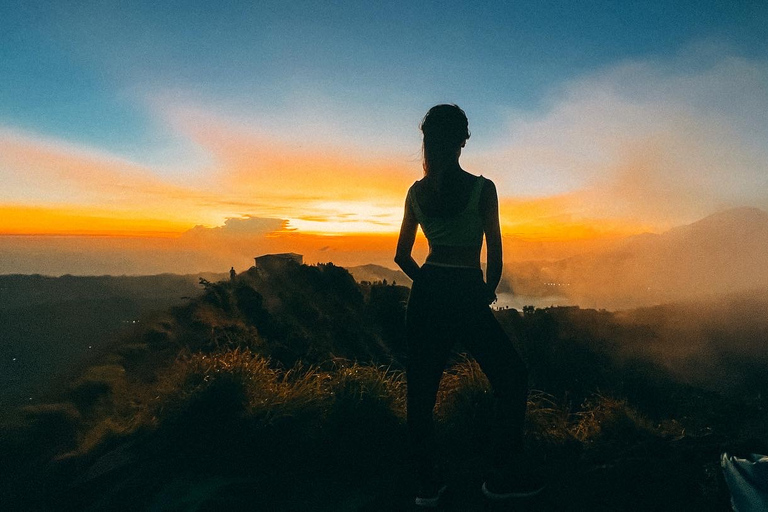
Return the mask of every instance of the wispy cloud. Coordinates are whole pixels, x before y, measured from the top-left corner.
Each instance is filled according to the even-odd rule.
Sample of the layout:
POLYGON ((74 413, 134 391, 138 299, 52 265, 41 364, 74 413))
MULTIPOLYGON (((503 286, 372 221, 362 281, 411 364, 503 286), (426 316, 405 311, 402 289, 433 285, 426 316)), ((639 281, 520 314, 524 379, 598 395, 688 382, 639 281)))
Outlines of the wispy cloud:
MULTIPOLYGON (((297 140, 266 133, 200 109, 165 108, 171 123, 211 154, 215 163, 208 176, 209 186, 215 187, 220 194, 233 199, 258 198, 263 201, 281 205, 291 210, 292 225, 317 232, 337 232, 331 225, 310 227, 304 219, 309 216, 334 223, 347 214, 359 219, 355 231, 364 232, 372 229, 376 231, 382 216, 389 217, 390 230, 397 230, 403 199, 405 190, 419 173, 419 164, 404 152, 400 154, 382 152, 376 148, 364 153, 356 148, 334 146, 321 142, 324 134, 318 134, 316 139, 297 140), (371 216, 379 216, 379 222, 366 225, 371 216)), ((351 231, 348 227, 341 232, 351 231)))
POLYGON ((52 207, 77 211, 89 208, 98 216, 110 211, 117 219, 129 215, 135 218, 154 218, 177 222, 190 222, 199 211, 200 203, 211 200, 211 194, 161 178, 152 170, 103 152, 55 140, 50 140, 0 127, 0 178, 4 185, 0 191, 0 204, 29 207, 52 207))
MULTIPOLYGON (((172 223, 178 232, 197 224, 217 225, 241 215, 296 220, 292 227, 317 232, 372 232, 396 230, 403 192, 409 180, 403 178, 403 172, 382 161, 368 161, 357 155, 344 155, 342 151, 308 147, 293 149, 277 140, 250 137, 233 127, 222 126, 203 146, 215 156, 216 165, 202 175, 197 174, 186 181, 164 177, 152 170, 99 151, 4 129, 0 131, 0 178, 4 185, 0 194, 0 205, 17 213, 5 217, 0 228, 5 233, 83 232, 80 219, 114 218, 116 233, 126 227, 126 218, 144 225, 157 221, 159 231, 166 231, 172 223), (25 216, 32 208, 37 215, 25 216)), ((103 231, 105 222, 99 222, 99 232, 103 231)))

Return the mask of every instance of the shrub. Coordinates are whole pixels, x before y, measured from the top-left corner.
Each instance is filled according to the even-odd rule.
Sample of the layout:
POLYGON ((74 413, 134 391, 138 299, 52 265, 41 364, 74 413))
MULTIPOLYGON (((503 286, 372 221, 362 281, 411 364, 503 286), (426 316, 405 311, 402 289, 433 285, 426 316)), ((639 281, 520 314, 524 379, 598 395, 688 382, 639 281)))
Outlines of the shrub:
POLYGON ((571 428, 571 433, 580 441, 584 443, 592 443, 597 441, 610 442, 629 442, 636 441, 638 437, 644 437, 653 431, 649 421, 641 415, 625 401, 601 395, 596 394, 583 403, 580 411, 575 414, 575 420, 571 428))

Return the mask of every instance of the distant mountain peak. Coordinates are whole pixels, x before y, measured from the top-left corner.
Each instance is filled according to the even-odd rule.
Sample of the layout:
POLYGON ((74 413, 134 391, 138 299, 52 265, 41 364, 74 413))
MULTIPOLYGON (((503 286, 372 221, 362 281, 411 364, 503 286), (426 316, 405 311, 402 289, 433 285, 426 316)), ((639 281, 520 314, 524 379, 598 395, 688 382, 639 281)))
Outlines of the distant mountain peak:
POLYGON ((746 222, 768 222, 768 213, 758 208, 745 206, 727 209, 712 214, 692 224, 709 223, 715 222, 719 223, 728 222, 735 222, 739 223, 746 222))
POLYGON ((674 235, 678 235, 686 233, 703 233, 711 231, 736 231, 758 229, 763 228, 768 230, 768 213, 756 207, 737 207, 716 212, 690 224, 676 227, 666 233, 674 235))

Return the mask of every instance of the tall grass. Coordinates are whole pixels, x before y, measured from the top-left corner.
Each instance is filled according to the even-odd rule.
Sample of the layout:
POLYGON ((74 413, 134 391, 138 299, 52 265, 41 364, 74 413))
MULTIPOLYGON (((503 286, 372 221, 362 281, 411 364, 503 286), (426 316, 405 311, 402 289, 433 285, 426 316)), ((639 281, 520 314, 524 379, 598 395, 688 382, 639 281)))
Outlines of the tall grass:
POLYGON ((172 410, 184 404, 220 381, 226 380, 234 383, 242 397, 244 413, 267 424, 278 417, 327 417, 336 407, 359 406, 364 403, 377 403, 397 418, 404 418, 405 384, 401 373, 387 368, 361 364, 340 359, 333 360, 327 369, 299 363, 288 369, 282 369, 268 359, 248 349, 237 348, 220 352, 188 354, 179 358, 161 378, 156 388, 158 394, 153 412, 156 418, 165 416, 172 410))
MULTIPOLYGON (((111 390, 109 406, 102 398, 98 407, 99 416, 85 423, 86 432, 81 435, 81 453, 92 449, 107 436, 133 433, 138 429, 175 428, 200 431, 200 435, 214 435, 218 425, 241 423, 253 431, 278 427, 301 432, 302 438, 316 440, 333 434, 361 440, 375 435, 404 437, 407 379, 402 371, 335 358, 321 367, 299 363, 287 370, 249 349, 236 348, 209 353, 184 353, 151 384, 125 382, 114 368, 99 369, 111 390), (202 426, 207 422, 212 424, 208 430, 202 426)), ((576 408, 558 402, 545 392, 533 390, 529 393, 526 432, 528 445, 588 444, 600 439, 637 436, 655 430, 652 424, 623 400, 596 394, 576 408)), ((447 444, 464 443, 468 452, 477 453, 479 447, 488 445, 487 433, 492 431, 494 403, 492 388, 476 361, 466 356, 444 372, 438 393, 435 412, 439 433, 447 444)), ((95 373, 81 380, 81 386, 98 388, 100 382, 95 373)))
MULTIPOLYGON (((247 347, 205 352, 184 352, 152 379, 132 380, 115 365, 96 367, 75 384, 72 396, 80 398, 76 408, 70 404, 29 410, 29 414, 39 417, 38 425, 48 425, 46 418, 64 418, 71 431, 68 438, 57 442, 53 448, 72 450, 70 438, 75 436, 78 444, 68 457, 81 460, 85 468, 118 446, 131 445, 135 460, 152 460, 152 469, 137 463, 133 479, 147 484, 143 500, 152 500, 152 486, 169 485, 168 478, 207 478, 217 474, 234 478, 247 477, 265 503, 282 503, 287 495, 301 501, 330 503, 356 489, 392 487, 391 492, 401 492, 411 481, 405 420, 407 383, 403 371, 336 358, 320 366, 299 363, 287 369, 247 347), (295 481, 313 482, 299 492, 290 486, 295 481)), ((574 410, 540 390, 530 392, 526 422, 526 445, 542 459, 562 460, 593 446, 628 444, 655 432, 650 424, 624 401, 597 394, 574 410)), ((444 372, 436 403, 437 442, 456 475, 481 475, 492 458, 488 451, 492 445, 494 400, 491 386, 475 360, 465 357, 444 372)), ((128 498, 116 493, 115 502, 128 498)))

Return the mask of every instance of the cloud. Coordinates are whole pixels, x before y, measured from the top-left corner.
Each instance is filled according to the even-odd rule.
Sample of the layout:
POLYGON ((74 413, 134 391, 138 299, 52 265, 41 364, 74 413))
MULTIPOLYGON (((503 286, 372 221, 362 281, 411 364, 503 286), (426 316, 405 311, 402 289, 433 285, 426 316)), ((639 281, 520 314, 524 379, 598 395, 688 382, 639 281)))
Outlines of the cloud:
MULTIPOLYGON (((338 264, 349 265, 358 265, 372 262, 391 266, 396 242, 396 233, 371 234, 349 233, 342 235, 317 234, 291 228, 288 219, 252 217, 228 218, 223 225, 210 228, 202 226, 194 226, 172 242, 180 250, 196 251, 216 256, 217 260, 243 263, 263 253, 284 252, 296 252, 304 255, 306 262, 321 262, 332 261, 338 264)), ((420 257, 425 257, 427 248, 423 237, 419 237, 416 250, 420 257)))
POLYGON ((400 200, 404 190, 419 173, 420 165, 408 155, 382 152, 376 147, 361 153, 360 148, 351 148, 322 142, 322 134, 318 134, 317 140, 309 137, 303 141, 289 140, 285 134, 267 133, 237 121, 221 117, 214 112, 180 106, 176 108, 166 107, 164 114, 172 125, 210 153, 215 161, 211 176, 224 193, 242 195, 251 194, 291 203, 324 200, 359 200, 365 197, 369 202, 400 200))
POLYGON ((288 225, 288 221, 284 219, 268 218, 263 218, 251 216, 247 216, 239 218, 230 218, 226 219, 223 225, 211 228, 199 225, 185 232, 182 237, 194 238, 224 236, 235 237, 263 236, 282 231, 289 231, 288 225))
POLYGON ((478 166, 499 170, 497 184, 501 194, 509 197, 558 198, 564 207, 560 212, 582 218, 611 218, 652 224, 660 228, 697 219, 715 210, 738 205, 768 206, 768 123, 768 62, 724 55, 685 55, 668 60, 627 62, 574 80, 551 94, 546 113, 519 113, 510 119, 508 128, 494 150, 476 158, 478 166))
POLYGON ((43 180, 53 180, 57 184, 66 183, 70 185, 69 195, 84 190, 92 192, 107 189, 110 194, 138 188, 143 189, 157 187, 168 193, 171 187, 163 183, 148 170, 109 154, 63 142, 39 137, 0 127, 0 162, 3 166, 5 179, 17 178, 19 182, 23 180, 42 187, 50 184, 43 180), (24 169, 14 176, 10 174, 14 169, 24 169))

